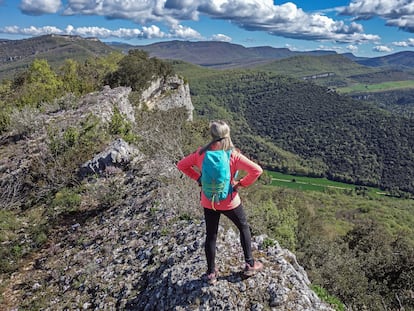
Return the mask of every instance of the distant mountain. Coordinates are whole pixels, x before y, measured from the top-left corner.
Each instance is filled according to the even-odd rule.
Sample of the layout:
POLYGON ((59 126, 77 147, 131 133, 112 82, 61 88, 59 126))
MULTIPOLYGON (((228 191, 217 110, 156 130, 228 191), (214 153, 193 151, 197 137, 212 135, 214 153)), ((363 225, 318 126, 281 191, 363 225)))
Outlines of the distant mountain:
POLYGON ((404 68, 405 67, 414 68, 414 51, 403 51, 405 52, 400 52, 380 57, 370 58, 359 60, 355 60, 359 63, 366 66, 377 67, 383 66, 394 67, 404 68))
POLYGON ((52 67, 59 65, 66 59, 71 58, 77 60, 84 60, 92 56, 104 55, 116 50, 95 38, 84 38, 77 36, 46 35, 22 40, 10 40, 0 39, 0 79, 11 76, 17 72, 25 68, 36 58, 46 59, 52 67))
POLYGON ((179 60, 203 66, 214 68, 235 68, 250 67, 257 64, 266 63, 273 60, 287 58, 299 55, 325 55, 336 54, 336 51, 310 51, 306 52, 292 51, 286 48, 275 48, 267 46, 255 47, 245 47, 241 45, 226 42, 208 41, 200 41, 196 42, 184 41, 179 41, 175 41, 161 42, 148 45, 140 45, 136 46, 123 44, 109 43, 109 45, 124 52, 130 49, 140 49, 148 52, 151 57, 157 57, 163 59, 170 59, 179 60))
POLYGON ((125 52, 131 49, 141 49, 146 51, 153 57, 157 57, 163 59, 169 59, 180 60, 198 65, 216 68, 237 68, 250 67, 257 64, 267 63, 271 60, 277 60, 289 58, 295 56, 316 56, 341 55, 361 65, 372 67, 377 67, 381 66, 406 69, 407 68, 414 68, 414 52, 409 51, 397 53, 380 57, 371 58, 365 57, 358 57, 350 53, 339 54, 334 51, 328 50, 300 51, 295 51, 285 48, 276 48, 268 46, 252 47, 245 47, 241 45, 226 42, 208 41, 201 41, 195 42, 174 40, 146 45, 131 45, 113 42, 107 44, 114 48, 125 52))
POLYGON ((353 61, 363 61, 369 59, 368 57, 360 57, 353 55, 355 54, 349 53, 344 53, 340 54, 342 55, 353 61))
POLYGON ((369 73, 370 72, 377 71, 377 69, 370 68, 359 64, 355 62, 348 57, 341 54, 329 54, 325 55, 301 55, 283 59, 275 60, 265 65, 260 65, 255 68, 267 71, 271 71, 279 74, 288 75, 298 78, 310 78, 315 75, 313 80, 317 79, 319 75, 325 79, 331 76, 331 79, 340 80, 344 82, 348 76, 352 75, 369 73))

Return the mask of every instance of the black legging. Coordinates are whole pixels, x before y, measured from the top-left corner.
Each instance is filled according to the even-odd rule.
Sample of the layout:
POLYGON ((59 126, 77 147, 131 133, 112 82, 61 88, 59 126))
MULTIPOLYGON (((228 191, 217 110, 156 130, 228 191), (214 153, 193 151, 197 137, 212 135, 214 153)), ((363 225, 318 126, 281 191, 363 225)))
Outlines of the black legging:
POLYGON ((241 204, 237 208, 226 211, 217 211, 210 209, 204 208, 204 212, 206 225, 206 230, 205 251, 208 269, 207 272, 209 274, 215 271, 216 244, 220 215, 223 214, 233 222, 240 231, 240 240, 243 250, 246 263, 250 263, 251 267, 254 263, 251 247, 251 233, 244 210, 241 204))

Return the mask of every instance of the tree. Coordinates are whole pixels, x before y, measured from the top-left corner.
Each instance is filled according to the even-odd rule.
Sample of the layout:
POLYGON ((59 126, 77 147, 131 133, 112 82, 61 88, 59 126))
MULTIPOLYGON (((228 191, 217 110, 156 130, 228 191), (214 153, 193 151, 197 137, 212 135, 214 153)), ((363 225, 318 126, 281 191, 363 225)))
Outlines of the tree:
POLYGON ((16 81, 15 85, 18 89, 20 105, 24 106, 27 105, 39 107, 42 102, 47 102, 51 101, 61 94, 62 82, 51 68, 46 60, 35 59, 24 76, 16 81))
POLYGON ((140 91, 146 88, 154 78, 167 76, 173 73, 172 67, 169 65, 155 58, 149 58, 147 52, 140 50, 130 50, 127 56, 126 56, 120 61, 118 70, 110 74, 106 77, 106 81, 111 87, 124 86, 130 86, 135 91, 140 91))
POLYGON ((64 83, 62 84, 64 92, 69 92, 79 96, 82 92, 82 81, 79 74, 79 63, 71 59, 67 59, 64 64, 60 67, 59 72, 60 76, 64 83))

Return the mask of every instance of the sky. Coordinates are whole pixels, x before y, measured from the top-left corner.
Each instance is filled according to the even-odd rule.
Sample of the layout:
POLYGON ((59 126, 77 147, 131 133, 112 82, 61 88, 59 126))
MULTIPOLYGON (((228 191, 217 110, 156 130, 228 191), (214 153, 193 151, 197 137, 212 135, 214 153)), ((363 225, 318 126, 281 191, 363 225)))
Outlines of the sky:
POLYGON ((144 45, 156 42, 171 40, 202 41, 224 41, 249 47, 258 46, 268 46, 299 51, 320 50, 334 50, 339 53, 350 53, 362 57, 376 57, 408 50, 414 50, 414 0, 294 0, 290 1, 254 0, 70 0, 0 0, 0 39, 17 40, 47 34, 76 35, 84 37, 96 37, 105 42, 123 42, 133 45, 144 45))

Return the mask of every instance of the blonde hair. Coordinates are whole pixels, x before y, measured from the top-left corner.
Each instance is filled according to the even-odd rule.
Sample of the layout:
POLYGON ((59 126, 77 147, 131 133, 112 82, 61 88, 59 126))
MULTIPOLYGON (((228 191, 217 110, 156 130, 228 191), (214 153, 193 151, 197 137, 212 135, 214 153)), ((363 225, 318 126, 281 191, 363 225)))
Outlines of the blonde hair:
POLYGON ((231 139, 230 133, 230 129, 229 125, 225 122, 221 120, 217 120, 215 121, 211 121, 209 125, 210 134, 212 138, 212 139, 208 144, 201 148, 200 153, 201 154, 203 153, 211 147, 214 143, 219 142, 220 142, 220 147, 219 149, 225 150, 229 150, 234 148, 234 146, 231 139))

